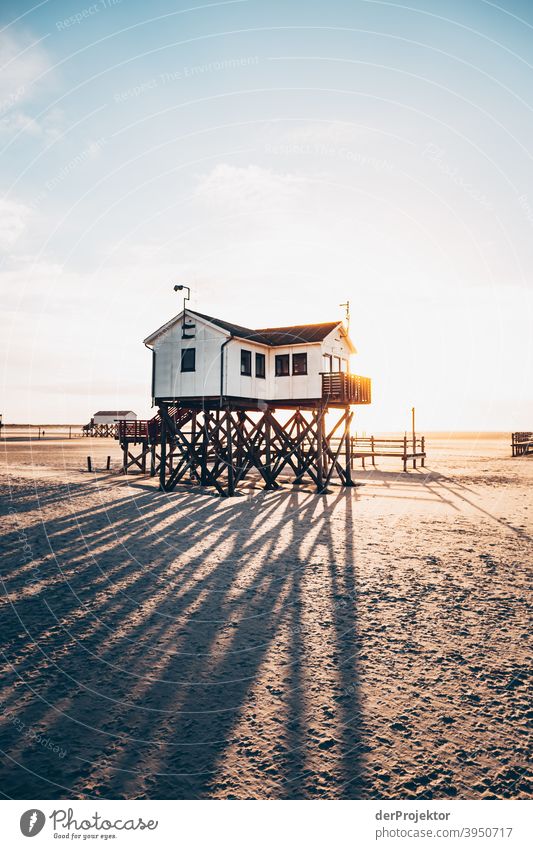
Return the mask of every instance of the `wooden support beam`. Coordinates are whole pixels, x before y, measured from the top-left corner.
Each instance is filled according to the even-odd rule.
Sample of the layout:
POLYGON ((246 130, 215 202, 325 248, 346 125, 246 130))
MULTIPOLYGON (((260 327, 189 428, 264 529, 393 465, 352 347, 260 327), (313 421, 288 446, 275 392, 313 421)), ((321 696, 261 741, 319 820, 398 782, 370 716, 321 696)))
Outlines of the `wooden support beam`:
POLYGON ((166 468, 167 446, 167 419, 165 415, 166 411, 165 407, 160 407, 161 421, 161 441, 160 456, 159 479, 160 491, 166 491, 166 468))
POLYGON ((150 473, 159 472, 160 490, 170 491, 180 482, 196 482, 215 489, 219 495, 232 497, 246 477, 256 470, 264 481, 266 490, 278 488, 280 476, 286 471, 300 484, 307 476, 319 492, 324 492, 335 474, 342 485, 353 486, 351 473, 354 451, 350 430, 353 413, 346 407, 329 433, 325 429, 327 407, 319 407, 305 412, 298 408, 283 424, 269 408, 262 412, 231 409, 229 405, 222 409, 185 410, 170 406, 168 402, 160 402, 160 424, 149 440, 145 440, 141 453, 134 457, 125 438, 120 441, 125 452, 124 468, 138 467, 144 472, 150 452, 150 473), (161 438, 161 454, 157 453, 156 441, 161 438))
POLYGON ((233 464, 232 422, 232 415, 229 409, 226 412, 225 420, 226 428, 226 453, 227 475, 227 495, 230 497, 234 496, 235 492, 235 470, 233 464))
POLYGON ((324 419, 325 411, 323 407, 318 411, 317 418, 316 443, 316 466, 317 472, 316 489, 317 493, 323 493, 325 488, 324 483, 323 452, 324 428, 324 419))
POLYGON ((345 445, 345 485, 351 487, 355 485, 351 474, 353 465, 352 454, 352 448, 351 425, 352 418, 346 422, 344 435, 345 445))

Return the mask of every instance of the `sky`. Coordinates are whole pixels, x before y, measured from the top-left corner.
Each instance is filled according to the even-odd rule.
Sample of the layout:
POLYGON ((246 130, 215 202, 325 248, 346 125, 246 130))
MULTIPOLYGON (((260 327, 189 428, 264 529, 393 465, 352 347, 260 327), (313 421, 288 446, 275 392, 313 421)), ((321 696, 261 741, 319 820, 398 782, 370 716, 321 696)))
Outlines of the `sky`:
POLYGON ((342 319, 344 301, 351 303, 351 335, 359 352, 352 360, 351 371, 373 377, 373 405, 356 410, 357 429, 375 432, 408 429, 413 404, 422 430, 531 430, 533 426, 533 151, 533 3, 516 0, 452 0, 292 2, 288 0, 231 0, 224 2, 105 0, 47 0, 34 4, 4 0, 0 7, 0 169, 1 411, 5 422, 86 422, 97 409, 134 409, 142 417, 150 414, 150 355, 141 340, 180 310, 174 282, 191 286, 191 308, 249 327, 279 326, 342 319))

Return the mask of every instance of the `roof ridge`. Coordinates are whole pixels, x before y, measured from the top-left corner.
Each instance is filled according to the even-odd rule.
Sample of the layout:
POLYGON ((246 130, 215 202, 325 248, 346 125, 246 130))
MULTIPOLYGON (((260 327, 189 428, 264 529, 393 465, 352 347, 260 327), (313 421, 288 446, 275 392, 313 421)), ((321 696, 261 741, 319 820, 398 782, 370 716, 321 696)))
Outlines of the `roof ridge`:
POLYGON ((343 322, 340 320, 336 321, 329 321, 313 323, 300 323, 291 325, 279 326, 272 326, 260 328, 256 328, 253 332, 263 332, 277 330, 285 330, 292 329, 296 327, 304 327, 308 328, 317 327, 322 327, 328 325, 335 326, 343 322))

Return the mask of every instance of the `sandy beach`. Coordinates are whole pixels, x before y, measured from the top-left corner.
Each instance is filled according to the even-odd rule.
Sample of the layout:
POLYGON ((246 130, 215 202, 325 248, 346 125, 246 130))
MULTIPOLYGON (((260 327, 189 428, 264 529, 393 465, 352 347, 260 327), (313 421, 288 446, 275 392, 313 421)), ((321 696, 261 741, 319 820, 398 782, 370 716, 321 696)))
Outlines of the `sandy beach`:
POLYGON ((1 444, 3 536, 1 621, 3 682, 0 698, 1 793, 12 798, 418 798, 525 798, 527 794, 527 673, 529 657, 528 574, 533 558, 533 457, 510 459, 509 435, 483 438, 428 439, 427 468, 401 472, 399 461, 381 462, 377 470, 356 468, 357 488, 317 497, 310 487, 288 487, 270 493, 252 485, 239 497, 223 500, 195 486, 162 495, 155 479, 139 474, 119 475, 120 451, 114 440, 8 438, 1 444), (86 454, 93 456, 93 473, 86 471, 86 454), (112 456, 111 472, 104 470, 107 454, 112 456))

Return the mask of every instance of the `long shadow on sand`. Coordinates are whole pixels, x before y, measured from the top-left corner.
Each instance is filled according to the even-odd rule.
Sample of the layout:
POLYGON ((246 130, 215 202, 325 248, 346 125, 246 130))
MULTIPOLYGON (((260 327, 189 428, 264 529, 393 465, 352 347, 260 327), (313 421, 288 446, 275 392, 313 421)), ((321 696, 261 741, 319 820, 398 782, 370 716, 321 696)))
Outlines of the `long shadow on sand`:
POLYGON ((167 496, 139 487, 93 510, 73 492, 63 517, 38 522, 25 531, 34 559, 20 563, 21 534, 15 529, 4 538, 9 555, 2 608, 3 669, 0 711, 1 785, 5 794, 13 798, 116 797, 186 798, 219 797, 262 798, 350 797, 364 795, 357 665, 357 591, 351 547, 351 498, 346 499, 344 527, 329 521, 342 494, 328 502, 309 493, 275 492, 222 502, 195 491, 167 496))

